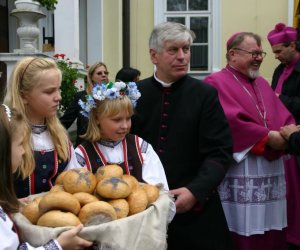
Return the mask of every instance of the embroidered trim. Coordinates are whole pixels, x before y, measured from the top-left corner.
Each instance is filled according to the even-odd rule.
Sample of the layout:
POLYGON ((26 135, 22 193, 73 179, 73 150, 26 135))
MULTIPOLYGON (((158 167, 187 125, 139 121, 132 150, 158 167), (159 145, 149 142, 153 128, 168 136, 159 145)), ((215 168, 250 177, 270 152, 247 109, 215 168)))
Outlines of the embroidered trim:
POLYGON ((59 250, 60 249, 56 244, 54 240, 50 240, 49 242, 44 245, 45 250, 59 250))
MULTIPOLYGON (((135 143, 139 158, 142 165, 143 165, 144 159, 143 159, 141 147, 139 145, 139 137, 135 135, 135 143)), ((146 149, 147 151, 148 143, 143 140, 142 144, 143 146, 144 141, 147 145, 146 144, 146 149)), ((144 154, 146 152, 145 150, 144 154)))
POLYGON ((77 161, 81 167, 85 167, 83 166, 87 164, 86 163, 85 157, 77 153, 76 152, 76 157, 77 161))
POLYGON ((28 250, 27 244, 25 243, 21 243, 23 244, 19 245, 18 250, 28 250))
POLYGON ((35 193, 35 176, 34 178, 35 174, 34 171, 29 177, 29 193, 30 191, 29 195, 31 195, 35 193))
POLYGON ((123 152, 124 162, 126 173, 126 174, 130 175, 129 164, 128 165, 127 150, 127 143, 126 139, 123 139, 122 143, 123 147, 123 152))
POLYGON ((4 107, 9 123, 11 120, 11 111, 9 107, 5 104, 2 104, 3 108, 4 107))
POLYGON ((141 148, 140 146, 141 150, 141 152, 144 153, 146 153, 148 148, 148 142, 147 142, 143 140, 141 144, 141 148))
POLYGON ((54 152, 54 169, 51 176, 50 177, 48 181, 49 187, 51 188, 53 186, 51 181, 53 177, 57 174, 58 168, 58 159, 57 154, 55 149, 54 152))
MULTIPOLYGON (((249 203, 255 203, 270 202, 278 200, 284 199, 286 191, 285 184, 280 182, 280 178, 281 177, 276 176, 274 177, 246 178, 240 177, 241 178, 236 177, 234 178, 230 177, 226 177, 223 181, 219 187, 219 194, 222 202, 232 202, 244 204, 249 203)), ((281 178, 284 178, 283 175, 281 178)))
POLYGON ((36 134, 40 134, 47 130, 47 125, 31 125, 31 127, 32 133, 36 134))
POLYGON ((105 140, 100 140, 98 143, 104 146, 108 147, 113 148, 118 145, 121 141, 116 141, 118 142, 105 140))
POLYGON ((85 159, 85 163, 88 170, 92 172, 91 165, 89 158, 86 151, 84 147, 80 144, 79 146, 78 144, 79 151, 80 149, 83 154, 85 159))
POLYGON ((95 142, 92 144, 98 155, 104 165, 107 165, 107 161, 101 151, 99 147, 98 146, 97 142, 95 142))
POLYGON ((1 206, 0 208, 0 218, 4 220, 2 221, 6 221, 6 214, 2 208, 1 206))

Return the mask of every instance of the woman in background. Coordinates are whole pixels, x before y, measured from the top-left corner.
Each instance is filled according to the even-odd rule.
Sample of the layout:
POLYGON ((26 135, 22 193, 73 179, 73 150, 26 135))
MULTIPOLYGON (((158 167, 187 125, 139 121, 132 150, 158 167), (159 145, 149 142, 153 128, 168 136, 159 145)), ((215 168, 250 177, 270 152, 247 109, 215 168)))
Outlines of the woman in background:
POLYGON ((88 119, 81 114, 80 111, 81 110, 78 101, 83 99, 86 95, 91 93, 94 83, 108 83, 108 77, 109 71, 108 73, 107 66, 102 62, 97 62, 89 67, 87 79, 88 83, 87 84, 86 90, 81 91, 76 94, 73 101, 64 113, 60 120, 64 127, 68 129, 77 118, 77 126, 76 139, 75 146, 85 141, 79 136, 84 135, 87 129, 88 119))

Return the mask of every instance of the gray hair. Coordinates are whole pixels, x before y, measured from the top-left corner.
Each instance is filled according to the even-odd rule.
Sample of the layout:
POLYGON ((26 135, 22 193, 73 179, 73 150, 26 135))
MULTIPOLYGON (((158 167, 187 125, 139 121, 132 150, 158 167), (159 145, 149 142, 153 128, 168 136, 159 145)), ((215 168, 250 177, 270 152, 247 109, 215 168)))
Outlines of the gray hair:
POLYGON ((184 25, 179 23, 171 22, 164 22, 155 26, 150 36, 149 41, 149 47, 150 49, 154 49, 160 52, 164 45, 164 42, 169 41, 188 42, 190 46, 191 45, 196 37, 195 33, 184 25))
POLYGON ((227 51, 226 55, 226 59, 229 60, 229 56, 228 53, 232 48, 237 47, 244 41, 246 37, 251 37, 255 39, 258 46, 261 46, 261 37, 257 34, 250 32, 240 32, 231 36, 228 40, 226 44, 227 51))

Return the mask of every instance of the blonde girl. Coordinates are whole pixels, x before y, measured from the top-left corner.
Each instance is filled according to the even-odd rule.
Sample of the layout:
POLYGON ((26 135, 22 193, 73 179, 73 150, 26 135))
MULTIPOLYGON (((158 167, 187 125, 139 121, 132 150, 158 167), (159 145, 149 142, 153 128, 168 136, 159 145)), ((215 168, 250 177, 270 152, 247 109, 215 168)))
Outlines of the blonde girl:
POLYGON ((30 246, 27 242, 20 243, 17 233, 14 231, 17 231, 10 214, 18 212, 19 208, 19 202, 14 191, 13 181, 13 177, 12 173, 16 172, 18 168, 22 163, 25 152, 23 145, 24 135, 24 129, 26 125, 23 115, 15 110, 10 110, 7 106, 2 104, 0 107, 0 135, 1 139, 0 150, 0 165, 1 163, 0 172, 0 239, 1 249, 9 249, 13 250, 18 249, 37 249, 41 250, 46 249, 77 249, 90 246, 92 243, 77 236, 77 234, 82 230, 82 224, 63 233, 56 240, 51 240, 46 244, 37 248, 30 246))
POLYGON ((59 121, 56 115, 61 98, 60 91, 61 79, 62 75, 54 60, 47 58, 26 57, 17 63, 12 73, 8 86, 7 93, 4 100, 7 105, 18 110, 24 114, 26 123, 24 143, 25 147, 25 160, 19 170, 20 175, 16 177, 15 183, 17 196, 20 198, 33 194, 48 191, 54 183, 57 175, 65 169, 73 168, 78 166, 73 148, 71 145, 66 131, 59 121), (29 163, 34 155, 35 160, 35 164, 29 164, 29 163))
POLYGON ((130 134, 131 122, 131 117, 133 114, 133 108, 140 95, 135 83, 131 82, 127 84, 123 82, 115 82, 117 83, 100 84, 93 87, 92 95, 86 96, 85 101, 81 101, 80 105, 83 109, 82 113, 90 118, 86 134, 83 137, 86 141, 78 146, 75 150, 79 164, 84 167, 95 173, 99 167, 109 164, 119 164, 123 169, 124 173, 135 176, 140 181, 155 184, 162 183, 167 191, 168 185, 163 167, 157 155, 150 144, 137 136, 130 134))

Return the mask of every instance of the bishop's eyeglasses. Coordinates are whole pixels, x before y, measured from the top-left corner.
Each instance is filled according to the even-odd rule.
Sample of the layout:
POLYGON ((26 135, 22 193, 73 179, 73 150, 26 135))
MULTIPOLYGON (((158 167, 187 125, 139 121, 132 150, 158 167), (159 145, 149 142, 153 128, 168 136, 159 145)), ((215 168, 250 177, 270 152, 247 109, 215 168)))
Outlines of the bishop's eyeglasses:
POLYGON ((252 58, 254 58, 254 59, 258 57, 259 56, 263 57, 261 58, 266 58, 264 57, 268 54, 266 52, 262 51, 249 51, 239 48, 232 48, 233 50, 237 50, 245 52, 249 54, 251 54, 252 58))

